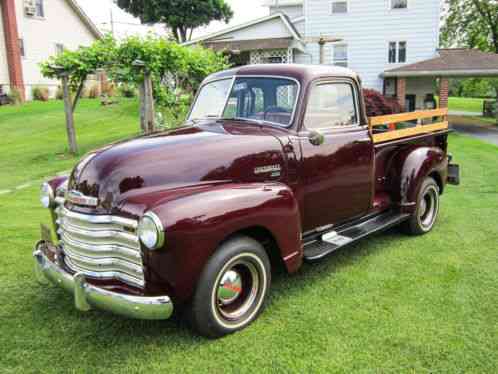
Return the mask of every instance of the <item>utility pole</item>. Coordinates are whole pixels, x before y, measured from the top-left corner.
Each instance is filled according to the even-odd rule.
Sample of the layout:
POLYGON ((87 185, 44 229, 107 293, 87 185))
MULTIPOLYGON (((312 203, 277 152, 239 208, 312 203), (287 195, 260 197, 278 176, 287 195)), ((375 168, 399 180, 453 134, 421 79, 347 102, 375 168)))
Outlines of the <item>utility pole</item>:
POLYGON ((113 14, 113 10, 111 6, 110 11, 110 16, 111 32, 112 36, 115 37, 114 24, 113 14))

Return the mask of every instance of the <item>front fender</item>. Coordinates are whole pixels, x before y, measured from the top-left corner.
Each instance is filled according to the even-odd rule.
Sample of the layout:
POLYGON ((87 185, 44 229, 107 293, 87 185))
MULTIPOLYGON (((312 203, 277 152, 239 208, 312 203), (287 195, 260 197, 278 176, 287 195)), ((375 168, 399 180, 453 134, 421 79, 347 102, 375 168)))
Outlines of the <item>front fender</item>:
POLYGON ((301 225, 297 202, 290 188, 280 183, 255 183, 251 184, 231 184, 214 186, 194 194, 185 195, 173 200, 159 203, 149 209, 159 216, 165 229, 165 247, 158 251, 147 251, 147 261, 151 282, 157 284, 164 284, 173 291, 177 299, 186 300, 191 296, 197 280, 210 256, 227 237, 241 230, 254 227, 262 227, 269 231, 275 239, 280 249, 280 254, 289 271, 295 271, 301 264, 302 258, 301 237, 301 225))
POLYGON ((444 187, 445 182, 447 178, 447 172, 448 162, 445 151, 440 148, 434 147, 418 147, 405 150, 397 155, 391 173, 390 179, 395 181, 392 189, 395 200, 405 212, 413 212, 415 208, 419 189, 423 180, 430 175, 436 174, 440 187, 444 187))

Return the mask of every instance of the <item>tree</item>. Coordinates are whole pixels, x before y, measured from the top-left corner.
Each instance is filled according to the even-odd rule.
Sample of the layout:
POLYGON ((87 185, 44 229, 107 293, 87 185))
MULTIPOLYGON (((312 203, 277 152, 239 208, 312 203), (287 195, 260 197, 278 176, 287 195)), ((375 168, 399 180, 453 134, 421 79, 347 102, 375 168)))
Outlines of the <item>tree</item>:
MULTIPOLYGON (((498 0, 447 0, 448 12, 445 23, 441 31, 441 44, 449 47, 458 46, 470 48, 477 48, 483 51, 498 53, 498 0)), ((496 114, 498 123, 498 79, 489 80, 496 91, 497 107, 496 114)))
POLYGON ((188 47, 158 37, 148 36, 144 38, 136 37, 129 37, 118 42, 109 35, 89 46, 83 46, 75 51, 66 50, 62 53, 51 57, 40 65, 42 73, 45 77, 61 80, 63 84, 67 131, 71 153, 77 153, 77 147, 73 113, 88 75, 103 69, 114 82, 141 87, 141 127, 144 132, 154 131, 155 121, 154 103, 161 107, 171 109, 175 112, 186 108, 204 78, 209 74, 228 68, 227 59, 223 54, 200 46, 188 47), (76 92, 72 101, 70 91, 76 92))
POLYGON ((143 23, 163 23, 170 28, 177 42, 182 43, 191 40, 193 30, 201 26, 207 25, 214 20, 228 22, 233 16, 233 12, 229 5, 223 0, 117 0, 118 6, 135 16, 140 18, 143 23))

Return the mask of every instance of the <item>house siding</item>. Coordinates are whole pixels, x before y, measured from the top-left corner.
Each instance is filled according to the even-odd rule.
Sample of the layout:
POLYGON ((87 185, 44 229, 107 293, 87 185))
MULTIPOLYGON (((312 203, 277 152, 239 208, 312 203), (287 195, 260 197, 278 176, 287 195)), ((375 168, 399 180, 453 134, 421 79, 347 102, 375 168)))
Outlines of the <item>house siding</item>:
MULTIPOLYGON (((439 0, 409 0, 408 9, 398 10, 390 10, 390 0, 348 0, 348 13, 332 15, 330 9, 332 1, 324 0, 305 0, 306 23, 305 32, 306 37, 316 37, 322 35, 337 37, 344 39, 339 44, 348 44, 348 67, 360 74, 365 87, 382 90, 382 80, 379 75, 385 70, 397 67, 403 64, 388 64, 388 41, 407 41, 407 57, 406 64, 412 63, 433 57, 438 46, 441 4, 439 0)), ((319 50, 317 45, 308 44, 306 52, 312 55, 310 63, 319 64, 319 50)), ((332 64, 333 46, 329 44, 325 48, 325 64, 332 64)))
MULTIPOLYGON (((275 18, 267 21, 256 25, 250 26, 246 28, 226 33, 218 38, 224 39, 241 40, 254 40, 258 39, 279 38, 288 38, 293 36, 290 33, 288 28, 284 25, 280 17, 275 18)), ((213 37, 211 41, 216 41, 217 37, 213 37)))
MULTIPOLYGON (((58 85, 58 81, 44 78, 40 71, 39 64, 56 53, 55 43, 63 44, 68 49, 76 49, 80 46, 90 44, 97 39, 65 0, 44 0, 44 18, 31 17, 24 14, 24 0, 16 0, 16 14, 19 37, 24 40, 25 55, 22 59, 23 74, 27 100, 31 98, 31 91, 34 86, 44 86, 49 88, 53 95, 58 85)), ((5 73, 6 64, 1 64, 0 69, 0 84, 9 85, 9 77, 5 73)), ((6 61, 4 58, 5 50, 3 34, 0 46, 0 55, 1 61, 6 61)), ((3 26, 0 28, 3 33, 3 26)))
POLYGON ((294 19, 300 17, 304 15, 303 9, 303 5, 295 5, 291 6, 281 6, 277 7, 273 6, 270 7, 270 14, 273 14, 279 12, 283 13, 289 17, 290 19, 294 19))

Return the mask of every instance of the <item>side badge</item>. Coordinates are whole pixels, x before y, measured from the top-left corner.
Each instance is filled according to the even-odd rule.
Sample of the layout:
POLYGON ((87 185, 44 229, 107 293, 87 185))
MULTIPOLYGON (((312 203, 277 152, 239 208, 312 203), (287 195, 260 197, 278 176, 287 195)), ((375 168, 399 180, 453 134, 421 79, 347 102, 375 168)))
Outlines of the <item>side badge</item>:
POLYGON ((254 170, 254 174, 258 175, 260 174, 264 174, 271 173, 271 177, 279 177, 281 174, 281 166, 280 164, 277 164, 273 165, 269 165, 255 168, 254 170))

